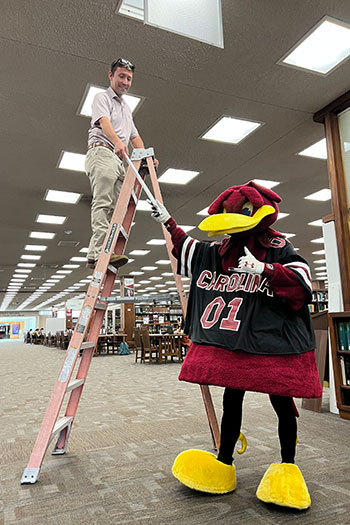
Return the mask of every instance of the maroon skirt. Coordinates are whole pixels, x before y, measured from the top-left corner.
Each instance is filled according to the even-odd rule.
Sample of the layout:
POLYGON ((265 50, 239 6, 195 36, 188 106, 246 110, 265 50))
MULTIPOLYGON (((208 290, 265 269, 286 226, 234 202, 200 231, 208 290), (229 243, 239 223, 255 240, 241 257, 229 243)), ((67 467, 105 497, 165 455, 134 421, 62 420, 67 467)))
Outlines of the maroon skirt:
POLYGON ((179 380, 206 385, 213 385, 251 391, 301 398, 317 398, 321 396, 322 389, 316 364, 314 350, 302 354, 273 356, 252 354, 240 351, 232 351, 212 346, 205 346, 192 343, 188 351, 180 372, 179 380))

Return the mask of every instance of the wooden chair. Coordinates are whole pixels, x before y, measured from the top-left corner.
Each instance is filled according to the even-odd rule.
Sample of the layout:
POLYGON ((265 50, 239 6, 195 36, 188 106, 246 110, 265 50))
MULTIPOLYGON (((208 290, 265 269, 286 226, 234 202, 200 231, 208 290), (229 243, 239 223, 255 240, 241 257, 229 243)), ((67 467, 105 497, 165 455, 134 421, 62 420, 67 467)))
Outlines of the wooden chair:
POLYGON ((153 361, 158 362, 159 358, 159 350, 157 346, 152 346, 150 340, 150 336, 149 331, 147 327, 141 327, 141 338, 143 350, 143 362, 149 361, 149 365, 153 361))
POLYGON ((139 358, 140 362, 144 362, 143 348, 142 343, 141 336, 141 332, 139 327, 135 327, 134 330, 135 353, 135 362, 136 364, 139 358))

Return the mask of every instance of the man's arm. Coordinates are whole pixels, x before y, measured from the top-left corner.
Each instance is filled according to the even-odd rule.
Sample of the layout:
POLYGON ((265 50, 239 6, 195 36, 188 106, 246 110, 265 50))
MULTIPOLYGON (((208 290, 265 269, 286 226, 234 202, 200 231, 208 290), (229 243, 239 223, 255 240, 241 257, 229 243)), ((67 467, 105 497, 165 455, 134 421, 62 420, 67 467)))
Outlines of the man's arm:
POLYGON ((111 122, 107 117, 102 117, 99 119, 99 123, 103 132, 107 137, 113 144, 117 155, 124 160, 126 155, 128 155, 128 150, 127 146, 121 141, 115 132, 111 122))
POLYGON ((139 135, 130 140, 130 141, 134 149, 142 148, 143 150, 145 147, 142 139, 139 135))

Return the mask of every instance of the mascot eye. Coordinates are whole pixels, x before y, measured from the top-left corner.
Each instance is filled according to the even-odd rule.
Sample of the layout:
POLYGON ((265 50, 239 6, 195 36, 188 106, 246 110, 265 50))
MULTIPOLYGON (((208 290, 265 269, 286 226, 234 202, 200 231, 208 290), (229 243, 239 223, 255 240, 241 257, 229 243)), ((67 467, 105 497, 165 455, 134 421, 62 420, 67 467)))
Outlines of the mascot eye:
POLYGON ((251 216, 253 212, 253 204, 249 201, 247 201, 242 207, 242 211, 241 213, 248 216, 251 216))

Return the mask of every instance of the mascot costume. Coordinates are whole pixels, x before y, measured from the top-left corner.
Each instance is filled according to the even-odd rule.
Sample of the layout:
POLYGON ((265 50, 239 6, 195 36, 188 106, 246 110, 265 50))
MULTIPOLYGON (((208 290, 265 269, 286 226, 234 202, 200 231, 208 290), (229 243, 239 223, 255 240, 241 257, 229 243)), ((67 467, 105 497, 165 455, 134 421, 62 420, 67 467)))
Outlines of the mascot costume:
POLYGON ((278 217, 278 204, 282 199, 274 192, 251 181, 246 184, 227 189, 209 206, 209 215, 198 227, 212 236, 225 235, 223 242, 200 242, 190 237, 179 227, 162 204, 153 205, 152 216, 166 227, 171 235, 174 255, 178 261, 178 274, 192 277, 184 332, 189 335, 192 342, 181 369, 179 379, 188 382, 225 387, 223 399, 223 415, 221 425, 221 441, 217 457, 209 452, 190 449, 179 454, 173 466, 173 474, 181 483, 195 490, 215 494, 223 494, 236 490, 236 479, 233 452, 238 439, 245 440, 240 433, 243 401, 245 390, 267 393, 278 418, 278 430, 282 462, 270 464, 260 483, 256 495, 262 501, 296 509, 307 509, 312 502, 301 471, 294 463, 297 437, 296 417, 298 413, 292 397, 315 398, 321 396, 321 387, 314 354, 315 342, 308 306, 312 293, 311 273, 307 262, 296 253, 291 243, 271 227, 278 217))

